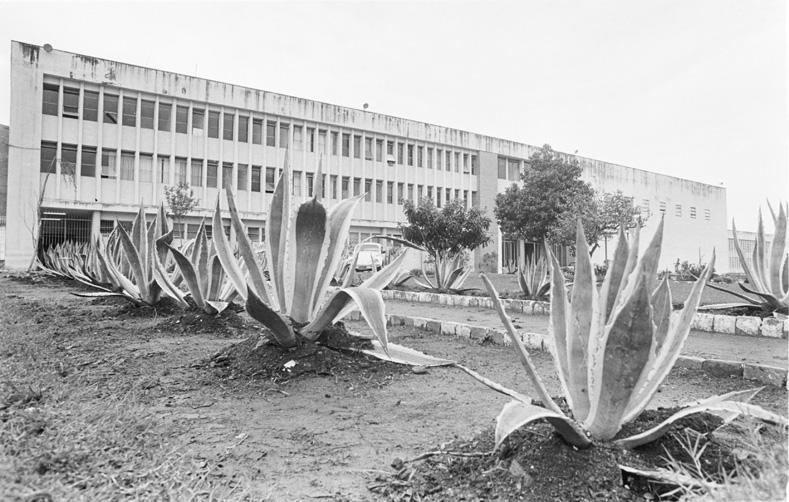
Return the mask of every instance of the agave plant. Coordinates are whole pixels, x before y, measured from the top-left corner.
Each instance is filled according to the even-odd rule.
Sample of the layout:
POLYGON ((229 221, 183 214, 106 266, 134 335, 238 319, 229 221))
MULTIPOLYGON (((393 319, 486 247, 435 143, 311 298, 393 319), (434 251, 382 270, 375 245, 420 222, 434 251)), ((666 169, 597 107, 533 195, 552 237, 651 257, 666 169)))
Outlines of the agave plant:
MULTIPOLYGON (((554 341, 552 353, 566 401, 572 413, 572 419, 562 411, 551 397, 536 372, 530 357, 505 312, 489 279, 481 273, 483 280, 544 407, 533 405, 526 396, 482 378, 477 378, 492 388, 513 398, 498 415, 495 436, 497 446, 514 431, 535 420, 545 418, 567 442, 577 447, 588 447, 593 441, 613 440, 624 424, 633 420, 642 412, 672 368, 690 331, 690 323, 698 305, 703 287, 711 272, 712 261, 694 285, 681 312, 673 318, 671 296, 667 278, 658 283, 656 275, 661 246, 663 226, 662 220, 654 237, 642 256, 638 259, 638 229, 630 245, 621 230, 615 254, 602 286, 598 291, 583 229, 578 226, 575 282, 569 299, 557 259, 547 250, 551 265, 551 304, 550 327, 554 341)), ((728 422, 741 413, 785 425, 787 420, 746 402, 760 390, 752 389, 713 397, 688 406, 653 428, 631 437, 617 439, 615 443, 622 447, 631 448, 653 441, 666 432, 673 421, 693 413, 706 412, 718 415, 728 422)))
POLYGON ((198 308, 210 315, 219 314, 227 308, 236 292, 231 282, 227 280, 221 261, 214 249, 213 241, 208 241, 204 221, 200 226, 196 238, 180 250, 169 244, 167 245, 174 259, 180 274, 187 286, 191 296, 198 308), (190 256, 185 256, 188 251, 190 256))
POLYGON ((745 292, 756 295, 759 299, 755 299, 746 295, 736 293, 710 284, 712 288, 731 294, 747 301, 749 303, 725 304, 708 306, 704 308, 711 310, 718 308, 728 308, 755 305, 772 312, 777 316, 784 317, 789 313, 789 230, 788 221, 789 205, 779 204, 779 211, 777 216, 772 207, 768 204, 774 224, 775 230, 773 238, 768 250, 764 233, 764 226, 761 211, 759 213, 756 240, 753 251, 751 265, 745 260, 745 256, 740 246, 734 221, 732 221, 733 242, 742 267, 748 281, 748 287, 742 282, 738 283, 745 292))
POLYGON ((117 225, 108 239, 107 246, 97 239, 97 258, 103 274, 107 279, 111 286, 95 293, 74 293, 79 296, 97 297, 104 296, 118 296, 123 297, 138 305, 157 305, 162 298, 169 296, 181 305, 186 306, 183 293, 170 281, 162 264, 166 257, 168 250, 167 245, 172 242, 172 234, 169 230, 163 205, 160 205, 156 216, 151 224, 147 226, 144 208, 142 204, 133 222, 130 236, 121 225, 117 225))
POLYGON ((525 297, 531 300, 543 300, 546 298, 550 285, 548 278, 548 265, 546 260, 541 257, 538 259, 533 255, 525 260, 524 268, 517 270, 519 285, 525 297))
MULTIPOLYGON (((339 264, 349 232, 352 212, 364 195, 340 201, 328 211, 321 202, 321 184, 316 184, 315 197, 303 203, 295 211, 291 203, 291 170, 286 158, 285 166, 271 199, 266 228, 266 265, 271 284, 265 280, 263 268, 256 260, 235 204, 232 192, 228 187, 226 192, 232 227, 235 234, 240 255, 248 270, 248 283, 238 262, 232 255, 227 238, 223 232, 216 232, 214 237, 217 253, 230 279, 240 296, 245 299, 247 312, 270 330, 275 342, 282 347, 293 347, 302 340, 316 341, 325 328, 354 308, 358 308, 377 339, 375 346, 386 352, 391 346, 388 342, 383 300, 380 291, 391 279, 400 267, 405 255, 400 255, 357 287, 342 287, 329 294, 329 284, 339 264)), ((223 228, 218 202, 213 221, 214 228, 223 228)))

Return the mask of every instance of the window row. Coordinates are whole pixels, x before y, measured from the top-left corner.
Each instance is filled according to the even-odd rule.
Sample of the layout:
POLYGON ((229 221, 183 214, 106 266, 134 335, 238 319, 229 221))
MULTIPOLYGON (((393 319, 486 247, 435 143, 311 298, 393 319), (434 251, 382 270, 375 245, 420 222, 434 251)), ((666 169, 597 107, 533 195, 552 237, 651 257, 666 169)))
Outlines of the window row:
MULTIPOLYGON (((212 160, 192 159, 190 164, 184 157, 175 157, 172 166, 174 183, 184 182, 196 187, 218 188, 220 170, 222 188, 229 186, 234 190, 273 193, 281 170, 277 168, 243 164, 235 164, 212 160)), ((461 198, 461 190, 434 186, 388 181, 367 178, 322 174, 324 198, 343 199, 364 194, 366 201, 386 203, 399 203, 405 199, 416 201, 423 197, 433 199, 439 207, 449 200, 461 198)), ((80 176, 107 179, 135 180, 135 152, 120 151, 102 148, 99 153, 96 147, 82 146, 79 172, 80 176)), ((170 184, 171 157, 144 153, 139 153, 139 182, 152 182, 155 175, 158 183, 170 184)), ((312 172, 293 171, 292 193, 297 196, 313 196, 315 176, 312 172)), ((77 145, 62 144, 59 164, 62 175, 75 176, 77 172, 77 145)), ((40 173, 57 173, 57 143, 42 141, 41 146, 40 173)), ((468 190, 462 190, 463 202, 468 206, 468 190)))
MULTIPOLYGON (((173 126, 176 133, 204 136, 242 142, 284 148, 289 145, 291 126, 293 130, 293 149, 299 151, 322 152, 360 159, 393 162, 404 165, 475 174, 479 171, 477 155, 381 139, 349 133, 344 133, 268 119, 239 115, 237 124, 235 118, 236 114, 194 107, 190 110, 190 106, 159 102, 157 115, 155 101, 126 96, 122 98, 118 95, 104 92, 101 122, 128 126, 163 131, 172 131, 173 126)), ((62 110, 59 105, 59 84, 43 84, 42 114, 75 118, 80 118, 80 89, 64 86, 62 110)), ((84 90, 82 96, 82 120, 99 122, 99 105, 100 95, 98 91, 84 90)))
MULTIPOLYGON (((674 204, 674 215, 679 218, 683 217, 683 208, 682 204, 674 204)), ((697 219, 697 208, 694 206, 689 206, 689 215, 690 219, 697 219)), ((664 201, 659 201, 659 211, 664 214, 667 212, 667 203, 664 201)), ((704 208, 704 221, 711 221, 711 210, 708 208, 704 208)), ((644 204, 643 206, 649 215, 649 200, 644 198, 644 204)))
POLYGON ((498 167, 498 179, 508 180, 514 182, 520 181, 521 162, 519 159, 509 158, 502 156, 498 156, 497 160, 498 162, 497 169, 498 167))

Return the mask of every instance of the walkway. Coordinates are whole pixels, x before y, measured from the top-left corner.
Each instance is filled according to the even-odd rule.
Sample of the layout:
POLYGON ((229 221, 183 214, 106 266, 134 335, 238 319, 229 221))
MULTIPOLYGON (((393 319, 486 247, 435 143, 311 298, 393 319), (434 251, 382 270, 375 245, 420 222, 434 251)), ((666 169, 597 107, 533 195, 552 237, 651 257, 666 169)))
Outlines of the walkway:
MULTIPOLYGON (((690 335, 682 352, 682 355, 772 366, 789 370, 789 347, 786 340, 780 339, 703 332, 693 330, 690 335)), ((451 306, 423 303, 416 303, 393 300, 386 300, 386 314, 426 318, 491 328, 504 329, 495 310, 483 308, 451 306)), ((510 313, 513 324, 521 331, 548 334, 548 315, 530 315, 510 313)))

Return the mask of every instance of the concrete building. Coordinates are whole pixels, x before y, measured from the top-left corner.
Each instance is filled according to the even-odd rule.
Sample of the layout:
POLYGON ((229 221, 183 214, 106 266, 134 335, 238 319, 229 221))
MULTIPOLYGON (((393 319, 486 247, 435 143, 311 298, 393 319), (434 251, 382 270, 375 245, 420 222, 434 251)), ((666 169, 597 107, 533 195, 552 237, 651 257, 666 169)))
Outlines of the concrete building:
MULTIPOLYGON (((163 198, 163 187, 183 181, 190 184, 201 201, 198 209, 187 218, 183 232, 193 236, 202 217, 209 216, 222 186, 232 186, 253 242, 262 239, 268 201, 287 149, 295 173, 294 192, 304 200, 312 193, 319 158, 323 158, 324 194, 329 206, 344 197, 367 193, 352 222, 351 242, 376 233, 396 234, 403 213, 397 201, 429 196, 439 205, 455 198, 493 210, 495 195, 508 186, 537 147, 512 141, 346 107, 116 62, 12 41, 7 267, 25 267, 32 253, 30 230, 40 192, 44 190, 42 235, 44 243, 108 232, 116 222, 129 222, 141 201, 152 210, 163 198)), ((584 176, 599 190, 624 192, 651 214, 666 213, 665 263, 707 256, 714 245, 727 264, 725 189, 576 156, 584 168, 584 176)), ((495 252, 499 262, 507 250, 498 231, 491 246, 477 252, 477 264, 486 253, 495 252)), ((659 218, 651 217, 646 232, 650 233, 659 218)))

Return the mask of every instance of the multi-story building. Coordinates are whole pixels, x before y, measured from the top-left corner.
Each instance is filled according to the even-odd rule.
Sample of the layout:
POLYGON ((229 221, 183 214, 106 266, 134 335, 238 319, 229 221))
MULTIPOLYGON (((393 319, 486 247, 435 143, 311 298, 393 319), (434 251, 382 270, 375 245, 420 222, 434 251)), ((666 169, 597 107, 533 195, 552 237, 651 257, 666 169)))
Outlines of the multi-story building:
MULTIPOLYGON (((351 242, 378 233, 397 234, 397 224, 403 220, 400 200, 430 196, 438 207, 454 198, 492 211, 496 194, 513 182, 536 147, 507 140, 346 107, 116 62, 12 41, 8 215, 6 263, 10 268, 27 265, 32 253, 30 226, 41 199, 43 242, 96 235, 131 220, 141 202, 152 210, 163 200, 163 188, 183 181, 192 186, 201 204, 183 223, 182 235, 194 235, 202 218, 210 216, 222 187, 231 186, 253 242, 262 240, 268 203, 287 151, 294 174, 293 191, 298 199, 311 196, 315 183, 323 182, 325 200, 330 205, 343 198, 367 193, 352 222, 351 242), (314 178, 320 161, 324 175, 322 181, 314 178)), ((598 190, 621 190, 651 214, 666 213, 667 224, 665 261, 698 256, 699 250, 718 246, 719 254, 727 251, 724 189, 576 156, 584 167, 584 175, 598 190)), ((485 253, 495 252, 499 262, 507 250, 498 231, 491 245, 477 252, 477 264, 485 253)), ((649 225, 656 225, 658 218, 649 218, 649 225)))

